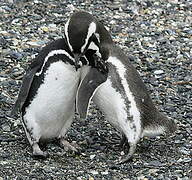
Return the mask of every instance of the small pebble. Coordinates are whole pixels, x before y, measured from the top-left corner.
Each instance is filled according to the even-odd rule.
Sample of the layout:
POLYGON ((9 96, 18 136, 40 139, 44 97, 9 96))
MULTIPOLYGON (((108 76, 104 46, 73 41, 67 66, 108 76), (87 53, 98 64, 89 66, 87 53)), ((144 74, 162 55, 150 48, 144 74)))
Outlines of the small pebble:
POLYGON ((95 158, 96 155, 90 155, 90 158, 91 160, 95 158))
POLYGON ((164 71, 162 70, 157 70, 153 72, 157 75, 160 75, 164 73, 164 71))
POLYGON ((9 132, 10 130, 10 126, 8 125, 3 125, 2 128, 3 130, 9 132))
POLYGON ((67 179, 92 180, 96 179, 125 180, 139 180, 149 179, 170 180, 174 179, 191 180, 191 161, 192 125, 191 102, 192 96, 191 92, 192 52, 191 25, 192 19, 191 8, 192 0, 169 0, 165 1, 159 0, 128 0, 76 1, 55 1, 37 0, 33 1, 25 0, 0 0, 0 123, 0 178, 7 179, 67 179), (29 64, 45 45, 54 40, 64 37, 64 26, 68 18, 76 10, 84 10, 91 13, 103 23, 115 42, 129 58, 132 65, 136 67, 145 83, 157 108, 176 122, 178 126, 177 132, 172 137, 160 136, 156 138, 145 138, 139 142, 133 160, 120 166, 114 163, 123 156, 126 156, 127 151, 120 153, 125 149, 119 148, 120 133, 106 120, 104 116, 92 102, 87 119, 75 119, 67 134, 67 138, 72 142, 75 141, 81 148, 81 152, 71 156, 67 153, 63 153, 63 149, 58 146, 56 140, 47 143, 47 147, 42 147, 51 155, 45 160, 37 160, 33 158, 30 147, 28 143, 18 114, 14 119, 9 118, 9 114, 16 99, 22 82, 22 78, 29 64))
POLYGON ((108 175, 109 173, 107 170, 103 172, 100 173, 103 175, 108 175))
POLYGON ((95 170, 91 170, 90 173, 94 175, 100 174, 99 173, 99 172, 95 170))

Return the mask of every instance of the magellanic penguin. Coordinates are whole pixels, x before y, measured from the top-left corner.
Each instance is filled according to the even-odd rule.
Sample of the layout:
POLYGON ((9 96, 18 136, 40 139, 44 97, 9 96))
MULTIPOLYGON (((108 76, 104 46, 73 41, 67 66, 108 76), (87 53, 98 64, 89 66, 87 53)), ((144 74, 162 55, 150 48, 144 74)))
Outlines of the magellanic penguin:
POLYGON ((71 51, 74 55, 75 56, 76 64, 78 64, 79 60, 80 57, 84 56, 88 49, 89 50, 94 50, 96 55, 101 58, 97 60, 105 61, 107 59, 108 55, 108 49, 106 48, 106 44, 110 44, 112 43, 112 39, 109 33, 101 22, 100 22, 88 12, 80 11, 73 13, 65 25, 65 30, 64 34, 66 38, 69 47, 71 51))
MULTIPOLYGON (((93 94, 88 96, 92 98, 93 102, 98 106, 105 116, 106 119, 127 138, 129 146, 129 151, 126 157, 119 162, 122 163, 127 162, 133 155, 136 149, 136 146, 139 140, 144 136, 154 136, 166 133, 171 134, 176 130, 176 126, 174 122, 161 113, 159 111, 155 106, 152 101, 145 85, 134 66, 130 63, 129 59, 122 51, 119 47, 112 43, 111 46, 108 46, 109 51, 109 55, 107 61, 107 65, 108 71, 107 80, 99 85, 92 93, 93 94)), ((78 91, 78 96, 83 97, 86 102, 87 100, 86 94, 89 94, 89 90, 94 86, 91 76, 84 78, 81 84, 81 87, 78 91)), ((85 117, 85 113, 81 113, 79 117, 85 117)), ((82 101, 84 99, 78 98, 82 101)), ((80 106, 76 108, 81 108, 80 106)))
MULTIPOLYGON (((84 114, 84 118, 88 108, 89 100, 93 94, 92 94, 99 85, 105 81, 106 81, 108 72, 107 67, 105 63, 109 55, 108 45, 113 43, 110 33, 106 29, 103 24, 90 14, 90 13, 82 11, 78 11, 73 14, 69 19, 65 25, 65 32, 64 34, 66 38, 69 48, 74 56, 77 67, 82 64, 78 61, 80 57, 84 56, 87 61, 87 69, 84 65, 84 75, 81 76, 81 81, 86 77, 93 82, 94 85, 88 90, 92 90, 86 95, 86 99, 80 96, 81 92, 77 98, 77 104, 78 102, 77 109, 80 114, 84 114), (85 72, 86 69, 86 74, 85 72)), ((78 88, 81 89, 81 82, 78 88)))
POLYGON ((74 115, 75 111, 75 98, 81 75, 81 68, 76 69, 75 60, 64 38, 55 41, 44 47, 37 57, 33 60, 28 69, 23 79, 23 81, 17 100, 13 109, 12 114, 14 114, 18 111, 22 112, 21 113, 22 121, 25 132, 33 151, 33 155, 46 157, 47 153, 42 151, 39 146, 39 141, 54 138, 60 138, 60 144, 66 148, 76 151, 76 149, 68 143, 65 139, 65 135, 67 131, 71 125, 74 115))

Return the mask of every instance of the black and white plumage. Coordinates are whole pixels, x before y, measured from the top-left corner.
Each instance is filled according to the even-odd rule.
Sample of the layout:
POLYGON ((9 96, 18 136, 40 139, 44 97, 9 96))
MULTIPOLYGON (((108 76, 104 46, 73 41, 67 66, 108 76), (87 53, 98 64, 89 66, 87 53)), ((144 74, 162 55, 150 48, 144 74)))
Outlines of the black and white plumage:
MULTIPOLYGON (((162 134, 166 133, 171 134, 176 130, 176 126, 174 122, 162 114, 158 110, 153 103, 150 97, 146 87, 139 75, 137 71, 131 64, 127 56, 125 56, 121 49, 117 45, 112 44, 109 48, 109 57, 106 62, 108 70, 107 80, 104 83, 100 84, 90 97, 92 97, 93 101, 100 109, 104 114, 106 119, 117 129, 125 136, 127 140, 130 147, 129 152, 125 159, 121 160, 120 163, 124 163, 130 159, 134 153, 138 142, 143 136, 153 136, 162 134)), ((92 86, 92 81, 87 81, 85 77, 82 83, 83 90, 92 86)), ((80 93, 81 89, 77 92, 80 93)))
POLYGON ((127 157, 120 162, 125 162, 131 158, 135 151, 137 142, 144 136, 152 136, 165 133, 171 133, 175 131, 176 125, 157 110, 152 101, 144 84, 135 68, 131 64, 120 48, 113 43, 110 35, 102 24, 98 20, 88 13, 84 12, 77 12, 71 16, 65 27, 65 34, 70 50, 75 54, 79 54, 75 57, 80 57, 85 54, 90 50, 92 50, 98 58, 94 58, 88 55, 85 57, 89 58, 89 63, 94 63, 94 64, 85 77, 82 80, 77 93, 77 98, 76 106, 81 118, 86 118, 88 107, 91 98, 95 102, 104 114, 107 120, 123 134, 127 138, 130 148, 127 157), (98 62, 102 62, 99 64, 107 67, 103 68, 108 71, 102 73, 98 72, 99 68, 95 65, 98 62))
MULTIPOLYGON (((92 71, 97 73, 97 78, 102 79, 102 81, 98 81, 93 78, 94 83, 96 88, 103 82, 106 80, 106 75, 107 71, 101 62, 97 62, 99 53, 98 48, 95 44, 99 44, 99 38, 95 33, 97 29, 96 26, 96 22, 92 23, 93 18, 89 13, 80 12, 73 15, 65 25, 65 38, 56 41, 43 48, 37 57, 30 65, 23 79, 23 83, 19 95, 12 112, 13 115, 17 110, 21 111, 24 128, 28 139, 33 149, 33 154, 35 155, 46 156, 46 152, 41 151, 38 144, 39 140, 44 139, 48 139, 56 137, 60 138, 61 144, 75 150, 68 142, 64 140, 65 133, 70 126, 71 125, 75 110, 75 101, 76 95, 80 81, 81 81, 85 78, 94 77, 92 75, 91 67, 97 67, 96 71, 92 71), (84 31, 83 27, 88 28, 88 31, 84 31), (81 48, 79 52, 77 48, 81 48), (75 38, 75 41, 71 40, 75 38)), ((87 110, 88 102, 84 101, 82 97, 79 97, 79 106, 82 107, 82 113, 86 114, 87 110)), ((96 89, 92 89, 93 92, 96 89)), ((105 33, 107 32, 104 28, 105 33)))
MULTIPOLYGON (((112 43, 112 39, 109 33, 106 29, 102 23, 101 23, 94 17, 90 14, 86 12, 82 11, 78 11, 71 16, 65 25, 65 32, 64 34, 66 38, 69 47, 75 58, 76 62, 76 64, 78 64, 79 58, 85 55, 88 49, 89 50, 93 50, 95 54, 99 57, 100 57, 99 61, 105 61, 108 57, 108 50, 107 46, 112 43)), ((95 65, 95 61, 89 61, 90 65, 93 66, 95 65)))
POLYGON ((65 35, 69 48, 74 56, 76 65, 80 65, 79 60, 80 57, 85 56, 88 63, 87 63, 90 67, 86 77, 85 81, 89 81, 93 82, 92 87, 85 88, 81 87, 82 83, 80 83, 79 88, 81 92, 78 91, 76 104, 77 106, 77 110, 82 118, 86 118, 86 111, 88 108, 89 101, 91 98, 92 94, 98 86, 102 83, 106 81, 108 70, 105 62, 108 58, 109 52, 108 46, 113 43, 111 36, 102 23, 100 23, 97 19, 87 12, 80 11, 75 13, 70 17, 65 26, 65 35))
POLYGON ((21 112, 22 120, 25 131, 30 144, 33 150, 33 155, 40 156, 44 156, 48 155, 39 148, 39 141, 54 138, 59 138, 62 145, 75 151, 77 150, 65 140, 65 135, 71 124, 74 117, 75 109, 75 100, 76 94, 81 76, 86 76, 86 67, 76 70, 75 65, 75 61, 69 49, 65 39, 60 39, 55 41, 44 47, 37 57, 33 60, 28 69, 23 79, 22 87, 21 88, 16 102, 12 114, 13 114, 19 111, 21 112), (82 70, 84 71, 82 74, 82 70))

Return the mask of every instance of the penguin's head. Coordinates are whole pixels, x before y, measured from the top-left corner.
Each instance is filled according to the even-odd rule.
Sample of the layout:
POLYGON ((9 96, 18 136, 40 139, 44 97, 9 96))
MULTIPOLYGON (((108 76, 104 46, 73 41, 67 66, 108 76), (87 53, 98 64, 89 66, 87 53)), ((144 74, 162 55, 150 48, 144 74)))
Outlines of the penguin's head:
POLYGON ((75 60, 75 63, 76 67, 78 66, 80 58, 86 54, 87 50, 91 50, 99 57, 101 57, 99 45, 100 41, 100 38, 98 33, 96 33, 97 31, 97 22, 95 18, 90 14, 86 12, 81 12, 81 11, 73 14, 71 17, 67 22, 65 26, 65 32, 64 34, 67 41, 68 47, 69 45, 70 50, 74 56, 75 60))

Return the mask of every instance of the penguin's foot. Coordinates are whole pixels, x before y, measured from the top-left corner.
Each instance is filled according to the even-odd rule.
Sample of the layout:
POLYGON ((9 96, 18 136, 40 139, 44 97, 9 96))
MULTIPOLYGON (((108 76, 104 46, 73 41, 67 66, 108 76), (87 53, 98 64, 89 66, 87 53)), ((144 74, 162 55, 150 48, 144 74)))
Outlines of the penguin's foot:
POLYGON ((71 151, 77 153, 82 149, 75 143, 70 143, 66 140, 61 138, 60 140, 60 144, 64 149, 66 151, 71 151))
POLYGON ((132 155, 130 155, 128 154, 125 158, 121 159, 118 163, 117 161, 117 165, 123 164, 131 160, 132 159, 132 155))
POLYGON ((38 144, 39 143, 34 143, 32 146, 33 152, 33 156, 41 158, 47 158, 48 157, 48 153, 47 152, 43 152, 40 148, 38 144))
POLYGON ((136 149, 136 144, 129 144, 130 146, 129 152, 126 157, 121 160, 117 163, 118 165, 121 164, 125 163, 131 160, 134 153, 136 149))

